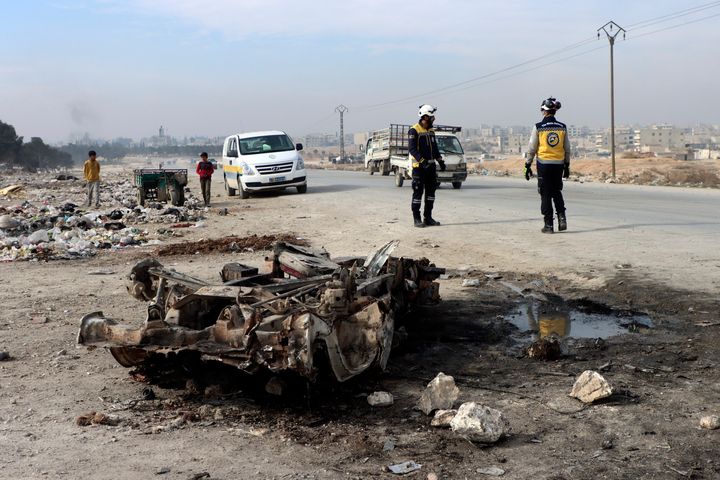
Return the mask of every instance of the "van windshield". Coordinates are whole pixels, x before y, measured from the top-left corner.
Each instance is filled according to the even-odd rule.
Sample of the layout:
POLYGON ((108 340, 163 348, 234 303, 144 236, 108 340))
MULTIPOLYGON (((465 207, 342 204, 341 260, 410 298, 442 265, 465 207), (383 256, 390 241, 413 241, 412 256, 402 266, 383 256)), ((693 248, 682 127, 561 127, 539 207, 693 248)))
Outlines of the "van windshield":
POLYGON ((464 153, 461 145, 459 141, 456 137, 452 136, 436 136, 437 145, 439 150, 441 154, 462 154, 464 153))
POLYGON ((267 135, 255 137, 239 139, 239 147, 242 155, 250 155, 264 153, 268 153, 293 150, 295 148, 290 139, 287 135, 267 135))

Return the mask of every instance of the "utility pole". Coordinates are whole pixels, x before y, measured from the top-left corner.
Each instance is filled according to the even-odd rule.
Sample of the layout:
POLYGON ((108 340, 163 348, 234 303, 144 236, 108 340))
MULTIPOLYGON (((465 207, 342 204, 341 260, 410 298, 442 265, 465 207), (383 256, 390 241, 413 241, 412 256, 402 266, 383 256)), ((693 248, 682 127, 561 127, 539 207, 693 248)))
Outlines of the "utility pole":
POLYGON ((344 132, 344 113, 348 111, 347 107, 341 104, 334 110, 340 114, 340 163, 344 162, 345 158, 344 132))
POLYGON ((616 178, 615 147, 615 123, 614 100, 614 46, 616 37, 621 33, 623 34, 623 39, 625 39, 626 31, 613 21, 610 21, 597 30, 598 40, 600 37, 600 32, 603 31, 606 35, 610 45, 610 92, 611 114, 611 124, 610 139, 611 147, 612 169, 612 178, 616 178))

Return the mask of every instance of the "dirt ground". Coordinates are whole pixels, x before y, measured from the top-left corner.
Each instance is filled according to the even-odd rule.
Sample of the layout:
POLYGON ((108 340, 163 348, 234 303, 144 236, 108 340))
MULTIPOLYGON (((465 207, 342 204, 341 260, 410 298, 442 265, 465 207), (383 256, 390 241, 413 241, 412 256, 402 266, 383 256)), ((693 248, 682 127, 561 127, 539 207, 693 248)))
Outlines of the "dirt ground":
MULTIPOLYGON (((527 271, 506 271, 477 258, 470 269, 466 253, 445 239, 441 266, 449 268, 448 278, 440 280, 443 303, 417 311, 405 319, 408 337, 391 356, 388 372, 367 374, 341 385, 324 382, 280 399, 259 393, 251 381, 210 395, 138 382, 104 350, 77 349, 75 343, 80 317, 100 309, 108 316, 137 324, 144 319, 144 305, 126 294, 123 278, 138 259, 157 255, 158 247, 137 247, 72 261, 1 263, 0 349, 12 357, 0 363, 0 469, 4 478, 333 479, 396 478, 384 468, 410 459, 423 467, 405 478, 424 479, 433 472, 440 479, 488 478, 477 469, 499 466, 507 479, 631 479, 720 478, 720 430, 700 430, 700 416, 720 413, 719 298, 706 292, 678 290, 623 268, 594 282, 574 282, 544 274, 529 266, 527 271), (562 357, 554 361, 532 360, 524 352, 534 334, 520 331, 508 321, 520 310, 529 305, 607 315, 620 321, 632 314, 648 315, 654 326, 629 324, 625 334, 604 339, 564 339, 562 357), (447 430, 430 427, 430 418, 413 408, 426 383, 440 371, 454 376, 461 390, 460 401, 476 401, 502 411, 509 420, 513 433, 493 446, 474 445, 447 430), (588 369, 600 370, 616 388, 615 396, 588 407, 567 396, 577 375, 588 369), (365 396, 379 389, 393 393, 396 402, 388 408, 370 408, 365 396), (93 411, 111 415, 113 425, 77 426, 76 417, 93 411), (462 287, 464 280, 478 279, 479 285, 462 287)), ((220 198, 208 215, 206 228, 193 229, 177 242, 238 236, 292 234, 337 256, 369 253, 367 242, 358 242, 364 226, 341 224, 335 215, 312 209, 312 223, 298 231, 298 220, 308 215, 300 209, 280 212, 273 197, 249 204, 220 198)), ((238 248, 187 255, 188 248, 168 249, 159 261, 184 273, 215 280, 222 265, 233 260, 262 267, 265 251, 238 248)), ((434 261, 432 248, 423 250, 434 261)))
MULTIPOLYGON (((683 161, 660 157, 628 158, 621 154, 616 158, 616 182, 629 184, 687 186, 716 188, 720 187, 720 161, 716 160, 692 161, 683 161)), ((571 160, 571 181, 596 182, 610 181, 612 168, 610 158, 580 158, 571 160)), ((470 167, 478 171, 485 170, 493 175, 505 175, 518 176, 522 175, 524 159, 516 158, 486 162, 470 167)))

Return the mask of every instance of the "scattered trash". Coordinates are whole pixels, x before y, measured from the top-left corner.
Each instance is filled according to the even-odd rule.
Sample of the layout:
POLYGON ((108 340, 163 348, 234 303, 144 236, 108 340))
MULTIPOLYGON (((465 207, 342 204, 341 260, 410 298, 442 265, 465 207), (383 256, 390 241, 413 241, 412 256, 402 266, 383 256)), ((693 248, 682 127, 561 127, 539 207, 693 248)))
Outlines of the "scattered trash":
POLYGON ((391 465, 387 468, 392 473, 402 475, 400 474, 405 474, 413 472, 421 469, 422 465, 417 463, 413 461, 407 461, 402 463, 391 465))
POLYGON ((367 397, 367 401, 370 406, 377 407, 385 407, 393 405, 394 400, 392 394, 388 392, 380 391, 376 391, 371 394, 367 397))
POLYGON ((383 447, 383 451, 390 451, 394 450, 395 446, 395 444, 393 440, 392 439, 388 439, 384 442, 383 447))
POLYGON ((457 413, 457 409, 451 409, 449 410, 437 410, 431 422, 431 426, 441 428, 450 428, 450 423, 457 413))
POLYGON ((99 412, 92 411, 90 412, 76 417, 75 423, 79 426, 104 425, 115 426, 120 424, 121 420, 120 418, 114 415, 109 415, 99 412))
POLYGON ((148 387, 144 389, 142 393, 143 395, 143 399, 149 401, 154 400, 156 399, 156 395, 153 389, 148 387))
POLYGON ((532 343, 527 349, 527 353, 528 357, 539 360, 556 360, 561 357, 562 353, 560 343, 558 339, 554 337, 542 338, 532 343))
POLYGON ((700 420, 700 427, 704 429, 715 430, 720 428, 720 416, 716 415, 710 415, 708 416, 703 416, 700 420))
POLYGON ((464 279, 462 283, 462 287, 476 287, 481 285, 481 283, 479 279, 464 279))
POLYGON ((209 472, 199 472, 201 473, 196 473, 190 476, 188 480, 200 480, 204 478, 210 478, 210 476, 211 476, 209 472))
POLYGON ((481 443, 494 443, 509 433, 510 429, 508 421, 500 411, 474 402, 469 402, 461 405, 452 421, 450 425, 453 432, 470 441, 481 443))
POLYGON ((23 185, 11 185, 0 189, 0 196, 9 196, 9 195, 18 193, 25 188, 24 187, 23 185))
POLYGON ((505 474, 505 470, 502 469, 498 467, 486 467, 482 468, 477 468, 476 473, 489 476, 502 476, 505 474))
POLYGON ((569 395, 580 400, 584 403, 591 403, 601 399, 607 398, 613 394, 613 389, 606 379, 597 372, 590 370, 586 370, 577 379, 569 395))
MULTIPOLYGON (((109 206, 108 210, 91 210, 78 206, 86 200, 85 189, 73 183, 62 184, 63 199, 50 204, 49 198, 58 198, 45 192, 16 205, 0 207, 0 261, 69 259, 90 257, 103 249, 118 249, 141 245, 151 240, 160 241, 163 237, 153 238, 144 225, 151 223, 176 223, 180 221, 193 222, 200 221, 204 216, 197 199, 190 194, 186 200, 184 206, 164 210, 151 203, 138 207, 136 190, 129 180, 103 181, 101 192, 101 204, 109 206)), ((73 179, 72 175, 61 174, 68 179, 73 179)), ((15 185, 1 190, 6 191, 15 185)))
POLYGON ((6 361, 11 359, 9 352, 5 351, 0 351, 0 361, 6 361))
POLYGON ((422 394, 417 406, 422 411, 429 416, 433 411, 441 409, 447 410, 452 408, 459 395, 459 390, 456 385, 453 377, 440 372, 427 386, 422 394))

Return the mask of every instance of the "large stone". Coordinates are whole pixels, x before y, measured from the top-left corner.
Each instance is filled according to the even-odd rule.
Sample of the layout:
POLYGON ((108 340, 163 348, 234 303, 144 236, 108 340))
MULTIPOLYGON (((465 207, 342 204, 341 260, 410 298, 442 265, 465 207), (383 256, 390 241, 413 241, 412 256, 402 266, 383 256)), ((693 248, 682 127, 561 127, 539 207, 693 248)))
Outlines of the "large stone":
POLYGON ((440 372, 427 386, 420 399, 417 407, 427 415, 430 415, 433 411, 442 409, 447 410, 452 408, 459 395, 459 390, 456 385, 453 377, 440 372))
POLYGON ((381 391, 377 391, 367 396, 367 401, 370 406, 377 407, 385 407, 393 405, 394 399, 392 394, 388 392, 381 391))
POLYGON ((591 403, 611 396, 613 392, 613 388, 605 378, 597 372, 590 370, 586 370, 577 379, 569 395, 585 403, 591 403))
POLYGON ((452 420, 457 413, 457 409, 451 409, 449 410, 437 410, 431 422, 431 426, 441 428, 449 428, 452 420))
POLYGON ((700 420, 700 427, 704 429, 716 430, 720 428, 720 417, 716 415, 710 415, 708 416, 703 416, 700 420))
POLYGON ((484 443, 495 443, 510 432, 510 428, 509 423, 502 413, 498 410, 473 402, 469 402, 461 405, 450 424, 452 431, 461 436, 473 442, 484 443))

